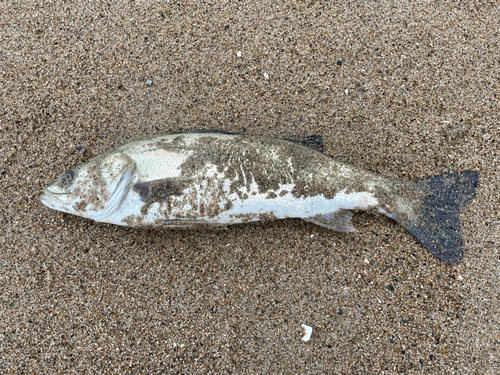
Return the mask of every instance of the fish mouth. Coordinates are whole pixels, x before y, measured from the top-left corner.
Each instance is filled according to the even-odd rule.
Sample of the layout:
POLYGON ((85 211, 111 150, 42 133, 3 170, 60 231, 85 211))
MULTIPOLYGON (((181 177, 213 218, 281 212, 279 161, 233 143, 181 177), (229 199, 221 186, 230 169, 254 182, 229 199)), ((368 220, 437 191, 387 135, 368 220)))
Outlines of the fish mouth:
POLYGON ((67 202, 65 198, 69 195, 65 193, 56 193, 52 192, 47 188, 43 190, 43 194, 39 197, 41 203, 50 208, 65 212, 69 212, 64 206, 67 202))

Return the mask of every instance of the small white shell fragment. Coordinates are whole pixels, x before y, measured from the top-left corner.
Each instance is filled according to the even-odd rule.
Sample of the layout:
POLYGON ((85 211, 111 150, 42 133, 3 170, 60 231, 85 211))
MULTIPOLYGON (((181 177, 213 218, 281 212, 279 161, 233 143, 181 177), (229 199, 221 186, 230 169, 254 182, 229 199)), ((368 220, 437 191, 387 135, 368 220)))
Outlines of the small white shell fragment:
POLYGON ((266 73, 264 73, 264 77, 266 80, 269 79, 269 75, 266 73))
POLYGON ((364 261, 365 264, 370 264, 369 260, 365 258, 364 261))
POLYGON ((242 52, 241 51, 237 51, 237 57, 241 57, 242 56, 242 52))
POLYGON ((310 340, 312 332, 312 327, 308 326, 304 324, 303 324, 300 326, 304 329, 305 333, 303 337, 301 339, 306 342, 310 340))
POLYGON ((458 275, 457 278, 458 280, 462 281, 464 278, 460 275, 458 275))
POLYGON ((146 81, 147 85, 150 85, 151 86, 153 82, 152 78, 150 78, 146 81))
POLYGON ((349 91, 348 89, 345 89, 345 95, 348 95, 349 91))

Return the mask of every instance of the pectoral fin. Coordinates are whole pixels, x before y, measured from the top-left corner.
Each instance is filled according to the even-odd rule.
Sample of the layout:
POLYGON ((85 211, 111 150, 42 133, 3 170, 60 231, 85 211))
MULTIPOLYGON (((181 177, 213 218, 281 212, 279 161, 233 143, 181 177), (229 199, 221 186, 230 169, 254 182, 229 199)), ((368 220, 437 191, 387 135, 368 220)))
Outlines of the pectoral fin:
POLYGON ((143 201, 151 203, 152 202, 159 202, 167 200, 171 196, 178 196, 183 194, 184 189, 188 187, 192 180, 187 178, 165 178, 167 179, 155 180, 141 183, 137 183, 131 188, 138 193, 143 201))
POLYGON ((316 224, 320 226, 344 233, 356 231, 351 222, 353 212, 348 210, 341 210, 336 212, 323 215, 318 215, 314 217, 308 218, 304 218, 303 220, 316 224))

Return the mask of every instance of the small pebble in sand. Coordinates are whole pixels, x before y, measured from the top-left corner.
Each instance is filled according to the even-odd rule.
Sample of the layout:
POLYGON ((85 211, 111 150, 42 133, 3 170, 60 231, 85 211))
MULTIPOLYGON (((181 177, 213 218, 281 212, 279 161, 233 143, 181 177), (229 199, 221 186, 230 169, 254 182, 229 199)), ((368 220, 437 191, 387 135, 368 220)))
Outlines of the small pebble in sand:
POLYGON ((266 73, 264 73, 264 77, 267 81, 269 79, 269 75, 266 73))
POLYGON ((240 51, 237 52, 237 57, 241 57, 242 56, 242 52, 240 51))
POLYGON ((303 337, 301 339, 306 342, 310 340, 312 332, 312 327, 308 326, 304 324, 303 324, 300 326, 304 329, 303 330, 305 333, 303 337))
POLYGON ((153 82, 152 78, 150 78, 146 81, 147 85, 151 86, 153 82))

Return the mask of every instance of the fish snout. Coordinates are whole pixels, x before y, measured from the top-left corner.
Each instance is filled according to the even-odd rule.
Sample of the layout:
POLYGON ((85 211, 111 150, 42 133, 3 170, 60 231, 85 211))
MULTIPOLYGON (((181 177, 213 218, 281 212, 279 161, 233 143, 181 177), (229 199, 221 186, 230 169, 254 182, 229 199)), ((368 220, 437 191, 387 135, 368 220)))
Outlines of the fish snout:
POLYGON ((43 194, 39 198, 41 203, 49 208, 65 212, 69 212, 68 208, 64 207, 68 203, 66 198, 67 194, 62 193, 60 194, 54 193, 47 188, 43 190, 43 194))

